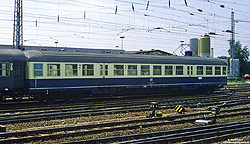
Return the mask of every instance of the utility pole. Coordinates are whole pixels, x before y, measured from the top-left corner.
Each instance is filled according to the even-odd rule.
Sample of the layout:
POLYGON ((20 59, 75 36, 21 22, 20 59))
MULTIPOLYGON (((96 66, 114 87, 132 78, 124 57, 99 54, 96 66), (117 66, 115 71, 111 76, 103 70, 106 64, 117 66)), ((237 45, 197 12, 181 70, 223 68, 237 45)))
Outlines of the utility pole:
POLYGON ((23 9, 22 0, 15 0, 14 14, 14 18, 13 33, 13 49, 19 49, 23 51, 24 50, 23 45, 23 9))
POLYGON ((231 40, 231 56, 232 60, 231 69, 231 75, 233 79, 235 76, 235 72, 234 68, 235 70, 234 65, 234 52, 235 38, 235 24, 234 17, 234 13, 232 10, 231 15, 231 35, 232 33, 231 40))
POLYGON ((210 57, 213 58, 214 56, 214 50, 215 49, 211 48, 211 52, 210 57))
POLYGON ((119 37, 121 38, 121 50, 123 50, 123 39, 126 37, 124 36, 119 37))

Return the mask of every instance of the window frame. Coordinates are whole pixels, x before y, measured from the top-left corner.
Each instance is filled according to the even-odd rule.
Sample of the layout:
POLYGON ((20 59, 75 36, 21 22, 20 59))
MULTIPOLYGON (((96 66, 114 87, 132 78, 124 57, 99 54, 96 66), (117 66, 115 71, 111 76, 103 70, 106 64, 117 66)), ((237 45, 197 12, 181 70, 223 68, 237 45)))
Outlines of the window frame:
POLYGON ((224 66, 222 68, 222 75, 227 75, 227 68, 228 67, 224 66))
POLYGON ((65 76, 68 77, 74 77, 78 76, 78 64, 65 64, 65 76), (67 70, 73 71, 72 72, 73 75, 67 75, 67 70), (72 69, 67 69, 67 65, 72 65, 72 69), (74 67, 75 65, 75 69, 74 67))
POLYGON ((138 66, 134 64, 134 65, 132 64, 127 65, 127 74, 128 76, 137 76, 138 75, 138 66), (135 67, 135 69, 133 68, 133 69, 130 69, 130 67, 135 67), (134 72, 135 72, 135 73, 134 72), (133 73, 134 73, 134 74, 133 73))
POLYGON ((192 76, 194 73, 194 66, 192 65, 187 65, 187 74, 188 76, 192 76))
POLYGON ((213 66, 208 66, 204 67, 206 68, 205 74, 208 75, 213 75, 213 66), (208 68, 211 68, 211 70, 208 70, 208 68))
POLYGON ((150 65, 140 65, 140 75, 142 76, 150 76, 151 74, 150 65), (146 69, 141 67, 149 67, 146 69), (147 75, 145 75, 145 74, 146 74, 147 75))
POLYGON ((176 65, 175 68, 175 75, 182 76, 180 75, 184 75, 184 66, 182 65, 176 65), (180 67, 182 68, 181 71, 179 71, 181 70, 177 68, 180 67), (178 73, 181 72, 181 74, 178 73))
POLYGON ((43 69, 45 68, 43 68, 43 63, 33 63, 33 76, 36 77, 43 77, 44 76, 43 69), (40 68, 35 68, 35 65, 41 65, 42 67, 40 68), (35 72, 41 72, 42 75, 36 75, 35 72))
POLYGON ((114 76, 124 76, 125 74, 125 65, 123 64, 114 64, 113 68, 114 76), (115 68, 119 66, 120 66, 122 67, 119 68, 115 68))
POLYGON ((100 64, 100 68, 99 66, 100 70, 100 76, 108 76, 109 70, 109 65, 107 64, 100 64))
POLYGON ((1 63, 0 61, 1 68, 0 69, 0 73, 1 73, 0 77, 9 77, 10 75, 10 63, 4 62, 1 63), (6 66, 4 70, 2 66, 3 66, 4 63, 6 66), (3 71, 5 71, 5 76, 1 75, 3 74, 3 71))
POLYGON ((51 63, 47 63, 47 76, 50 77, 60 77, 61 75, 61 64, 57 64, 53 63, 55 64, 51 63), (50 65, 51 67, 52 65, 56 65, 57 67, 57 69, 50 69, 50 65), (48 75, 54 71, 56 71, 56 73, 57 75, 48 75), (59 65, 59 69, 58 67, 59 65), (51 72, 50 73, 50 71, 51 71, 51 72), (59 74, 60 75, 58 75, 58 74, 59 74))
POLYGON ((94 76, 95 74, 95 67, 94 69, 95 65, 93 64, 81 64, 82 70, 82 76, 94 76), (92 66, 92 68, 90 67, 88 66, 92 66))
POLYGON ((196 74, 199 75, 204 75, 204 66, 196 66, 196 74), (200 68, 202 69, 199 69, 200 68))
POLYGON ((165 68, 164 73, 165 75, 174 75, 173 71, 174 73, 173 69, 174 71, 174 66, 172 65, 165 65, 164 68, 165 68), (166 67, 171 67, 171 69, 170 69, 166 67), (169 74, 169 73, 170 73, 171 74, 169 74))
POLYGON ((153 65, 152 69, 153 67, 153 76, 161 76, 162 74, 162 66, 160 65, 153 65), (156 69, 156 67, 159 67, 161 69, 156 69))
POLYGON ((221 67, 222 66, 215 66, 214 73, 215 75, 221 75, 221 67), (219 71, 215 69, 218 68, 219 68, 219 71), (216 73, 219 72, 220 72, 219 74, 216 73))

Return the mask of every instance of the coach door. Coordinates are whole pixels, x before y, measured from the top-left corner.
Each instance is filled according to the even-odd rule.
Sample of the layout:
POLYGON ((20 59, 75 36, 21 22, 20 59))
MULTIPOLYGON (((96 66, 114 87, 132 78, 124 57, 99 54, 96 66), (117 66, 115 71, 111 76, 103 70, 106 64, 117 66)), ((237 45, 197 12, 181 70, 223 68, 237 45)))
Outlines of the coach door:
POLYGON ((187 68, 187 74, 190 78, 193 74, 193 66, 188 65, 187 68))
POLYGON ((104 78, 108 76, 108 69, 109 65, 104 63, 100 65, 100 75, 104 78))

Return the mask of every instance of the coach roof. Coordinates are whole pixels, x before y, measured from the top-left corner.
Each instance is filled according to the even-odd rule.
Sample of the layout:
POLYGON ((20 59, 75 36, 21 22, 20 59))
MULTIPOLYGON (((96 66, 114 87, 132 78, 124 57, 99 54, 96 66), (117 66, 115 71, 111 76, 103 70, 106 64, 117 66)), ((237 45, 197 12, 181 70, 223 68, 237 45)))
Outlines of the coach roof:
POLYGON ((191 57, 171 56, 146 55, 130 54, 119 54, 91 53, 78 52, 56 51, 41 51, 29 50, 31 51, 26 51, 24 52, 29 61, 34 62, 76 62, 97 63, 131 63, 152 64, 182 64, 203 65, 226 65, 226 63, 220 59, 214 58, 191 57))
POLYGON ((0 49, 0 62, 7 62, 22 61, 26 61, 26 58, 22 51, 15 49, 0 49))

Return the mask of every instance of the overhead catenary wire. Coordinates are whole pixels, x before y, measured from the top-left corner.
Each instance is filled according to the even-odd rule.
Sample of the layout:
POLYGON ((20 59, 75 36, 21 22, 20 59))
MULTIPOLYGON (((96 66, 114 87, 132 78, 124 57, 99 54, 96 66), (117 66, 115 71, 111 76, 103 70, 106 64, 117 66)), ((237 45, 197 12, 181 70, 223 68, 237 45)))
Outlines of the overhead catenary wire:
MULTIPOLYGON (((181 4, 171 0, 171 6, 169 1, 158 0, 160 1, 152 0, 148 1, 142 0, 135 1, 131 0, 114 0, 115 4, 107 5, 104 3, 93 3, 88 1, 70 0, 60 2, 60 14, 55 15, 54 5, 58 5, 58 2, 56 2, 45 0, 36 0, 37 3, 45 4, 49 6, 45 8, 38 5, 36 19, 32 19, 35 17, 30 11, 35 7, 26 6, 26 10, 25 13, 27 18, 33 20, 25 20, 26 24, 24 25, 31 25, 35 26, 37 22, 37 17, 39 17, 38 27, 41 31, 44 28, 53 32, 53 25, 58 25, 53 20, 60 23, 59 33, 57 37, 61 37, 62 33, 66 32, 70 35, 74 35, 70 27, 78 29, 79 30, 74 33, 79 34, 83 32, 87 32, 97 36, 101 35, 105 35, 104 31, 110 33, 107 35, 114 36, 125 29, 134 28, 133 30, 129 30, 123 33, 129 35, 129 37, 134 37, 139 41, 152 41, 154 43, 165 44, 162 38, 165 34, 165 39, 180 39, 180 34, 186 37, 191 36, 199 37, 203 33, 207 32, 212 29, 217 32, 220 32, 227 29, 228 25, 227 20, 230 20, 230 17, 219 14, 215 14, 215 18, 210 18, 210 16, 214 14, 213 11, 208 11, 204 9, 202 13, 197 11, 197 7, 193 6, 191 1, 187 1, 187 6, 183 0, 181 4), (159 20, 165 31, 161 30, 150 32, 146 32, 151 29, 158 27, 159 20), (96 19, 95 15, 103 16, 101 19, 96 19), (190 12, 194 14, 192 17, 192 23, 190 20, 190 12), (150 33, 150 35, 146 37, 138 36, 147 34, 150 33), (167 37, 166 33, 172 34, 171 38, 167 37), (80 18, 78 13, 82 13, 83 16, 80 18), (45 14, 46 11, 50 11, 50 14, 45 14), (126 22, 126 19, 130 19, 131 22, 126 22), (169 25, 164 25, 170 22, 172 23, 169 25), (91 29, 84 29, 85 26, 91 29), (130 8, 134 5, 134 10, 130 8), (96 32, 92 32, 91 30, 97 30, 96 32), (67 6, 67 10, 63 8, 67 6), (118 9, 118 13, 114 14, 118 9), (112 17, 109 19, 104 17, 112 17), (114 17, 116 17, 116 21, 114 21, 114 17), (175 18, 179 16, 179 20, 175 18), (123 18, 123 22, 119 20, 123 18), (155 40, 159 38, 159 42, 155 40)), ((237 30, 243 30, 243 32, 239 32, 239 38, 242 38, 241 35, 245 34, 248 29, 246 25, 239 24, 237 30)), ((243 17, 247 18, 246 13, 242 10, 238 13, 243 17)), ((26 0, 31 4, 35 2, 34 0, 26 0)), ((104 41, 110 38, 103 37, 104 41)), ((89 41, 90 45, 95 43, 90 41, 89 41)), ((211 4, 219 7, 218 4, 212 4, 211 4)), ((7 12, 4 16, 8 17, 7 12)), ((125 37, 128 42, 129 38, 125 37)), ((225 8, 228 8, 227 4, 225 8)), ((0 14, 2 13, 0 9, 0 14)))

